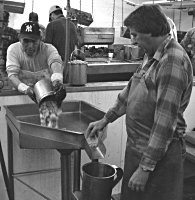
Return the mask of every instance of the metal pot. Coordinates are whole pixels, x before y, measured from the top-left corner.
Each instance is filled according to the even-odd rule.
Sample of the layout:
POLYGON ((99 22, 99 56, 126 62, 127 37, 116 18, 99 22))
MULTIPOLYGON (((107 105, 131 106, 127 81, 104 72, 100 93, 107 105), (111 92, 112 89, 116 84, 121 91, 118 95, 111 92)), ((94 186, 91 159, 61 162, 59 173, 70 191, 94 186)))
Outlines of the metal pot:
POLYGON ((86 62, 79 60, 74 60, 69 63, 69 83, 72 85, 78 86, 85 85, 87 82, 87 62, 86 62))
POLYGON ((51 81, 47 79, 41 79, 41 80, 37 82, 34 86, 34 92, 36 96, 36 101, 37 99, 38 104, 44 99, 47 97, 52 96, 54 96, 54 93, 51 81))
POLYGON ((110 200, 111 198, 112 190, 115 186, 121 179, 123 175, 123 171, 121 168, 114 165, 105 164, 98 162, 93 162, 85 164, 82 168, 83 174, 82 191, 82 195, 83 199, 88 200, 110 200))
POLYGON ((87 82, 87 62, 80 60, 73 60, 73 56, 75 52, 79 53, 79 52, 84 54, 85 53, 78 49, 75 49, 71 54, 70 58, 70 62, 68 64, 68 70, 69 74, 68 77, 68 81, 71 85, 80 86, 85 85, 87 82))

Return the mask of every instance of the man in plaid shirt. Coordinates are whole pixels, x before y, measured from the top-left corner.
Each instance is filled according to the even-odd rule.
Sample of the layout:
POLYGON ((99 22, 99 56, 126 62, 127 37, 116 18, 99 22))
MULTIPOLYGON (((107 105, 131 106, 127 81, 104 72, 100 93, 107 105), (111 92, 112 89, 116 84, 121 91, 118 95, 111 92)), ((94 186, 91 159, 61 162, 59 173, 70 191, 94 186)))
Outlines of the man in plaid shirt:
POLYGON ((193 75, 191 62, 187 54, 177 41, 171 38, 169 25, 166 16, 158 6, 154 5, 142 5, 134 11, 125 19, 124 23, 129 29, 134 41, 141 47, 145 49, 146 53, 142 64, 133 75, 128 84, 119 94, 115 103, 100 121, 91 122, 86 132, 86 137, 92 137, 97 134, 108 124, 125 114, 126 120, 127 139, 123 179, 121 193, 121 200, 182 200, 183 182, 183 161, 185 151, 184 138, 186 127, 185 120, 183 114, 189 102, 191 94, 193 82, 193 75))

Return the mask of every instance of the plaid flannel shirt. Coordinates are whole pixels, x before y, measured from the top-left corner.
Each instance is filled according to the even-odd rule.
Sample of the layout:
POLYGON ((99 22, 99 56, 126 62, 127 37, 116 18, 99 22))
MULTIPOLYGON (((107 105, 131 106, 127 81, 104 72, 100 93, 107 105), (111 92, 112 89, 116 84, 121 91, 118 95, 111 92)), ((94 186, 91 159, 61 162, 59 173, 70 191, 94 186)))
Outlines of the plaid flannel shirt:
MULTIPOLYGON (((142 154, 140 165, 152 170, 155 168, 157 161, 161 160, 167 149, 173 137, 181 137, 185 134, 186 125, 183 114, 189 102, 191 94, 193 82, 192 68, 191 63, 184 49, 175 41, 169 37, 159 46, 153 57, 153 61, 151 65, 148 70, 150 70, 150 77, 152 77, 153 87, 147 85, 147 77, 145 77, 145 80, 148 90, 152 90, 153 98, 156 104, 155 106, 155 110, 153 114, 153 119, 154 119, 152 127, 150 129, 150 133, 146 149, 142 154)), ((128 84, 119 94, 117 100, 112 108, 109 109, 105 116, 109 122, 112 122, 118 118, 126 113, 128 96, 129 92, 131 92, 130 88, 131 84, 131 78, 128 84)), ((141 71, 143 66, 137 69, 137 74, 141 71)), ((145 57, 142 63, 146 63, 147 58, 145 57)))

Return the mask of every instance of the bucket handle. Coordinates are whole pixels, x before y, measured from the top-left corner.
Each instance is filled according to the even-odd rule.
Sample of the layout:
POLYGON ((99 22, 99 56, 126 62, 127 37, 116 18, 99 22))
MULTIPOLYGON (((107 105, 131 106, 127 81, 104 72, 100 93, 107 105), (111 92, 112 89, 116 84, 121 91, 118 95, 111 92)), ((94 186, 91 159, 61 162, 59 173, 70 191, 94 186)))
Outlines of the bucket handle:
POLYGON ((118 167, 115 165, 111 165, 112 167, 116 169, 116 178, 114 179, 112 188, 114 188, 117 183, 121 180, 123 176, 123 172, 122 168, 118 167))
POLYGON ((79 51, 84 54, 84 52, 79 49, 74 49, 76 50, 73 50, 70 56, 70 62, 72 59, 73 54, 75 51, 79 51))

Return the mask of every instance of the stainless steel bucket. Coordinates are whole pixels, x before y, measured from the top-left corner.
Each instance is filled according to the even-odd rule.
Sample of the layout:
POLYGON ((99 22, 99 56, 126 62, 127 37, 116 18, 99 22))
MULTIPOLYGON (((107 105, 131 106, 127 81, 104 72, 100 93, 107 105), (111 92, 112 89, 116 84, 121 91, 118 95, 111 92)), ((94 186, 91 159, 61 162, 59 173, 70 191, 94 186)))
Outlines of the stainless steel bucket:
POLYGON ((71 85, 80 86, 85 85, 87 82, 87 62, 80 60, 73 60, 73 56, 75 52, 77 52, 84 53, 81 50, 77 49, 71 53, 70 60, 70 62, 68 64, 68 81, 71 85))
POLYGON ((34 92, 36 96, 36 101, 37 99, 38 104, 44 99, 47 97, 55 95, 54 94, 54 93, 51 81, 47 79, 41 79, 41 80, 37 82, 34 86, 34 92))
POLYGON ((123 175, 123 170, 120 168, 114 165, 105 164, 98 162, 91 162, 91 163, 84 164, 82 168, 83 172, 82 191, 82 198, 85 200, 110 200, 111 198, 112 190, 116 184, 120 181, 123 175))
POLYGON ((69 82, 71 85, 80 86, 85 85, 87 82, 87 62, 79 60, 75 60, 70 62, 69 63, 69 82))

